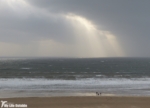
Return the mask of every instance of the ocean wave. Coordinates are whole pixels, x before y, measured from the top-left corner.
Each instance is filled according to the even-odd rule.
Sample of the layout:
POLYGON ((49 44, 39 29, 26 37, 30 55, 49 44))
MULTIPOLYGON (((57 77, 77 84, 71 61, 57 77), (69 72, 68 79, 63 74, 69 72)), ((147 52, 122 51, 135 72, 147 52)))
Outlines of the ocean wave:
POLYGON ((26 70, 30 70, 32 68, 24 67, 19 69, 26 70))
POLYGON ((86 87, 90 88, 88 89, 105 87, 112 88, 123 88, 128 89, 126 88, 133 89, 139 89, 148 88, 150 84, 150 78, 133 78, 129 79, 125 78, 90 78, 75 80, 56 80, 40 78, 22 78, 24 79, 14 78, 15 79, 11 78, 7 79, 5 78, 1 78, 0 81, 0 88, 3 89, 37 89, 51 89, 52 87, 56 88, 57 86, 58 90, 60 86, 60 88, 67 87, 72 87, 77 88, 86 87))

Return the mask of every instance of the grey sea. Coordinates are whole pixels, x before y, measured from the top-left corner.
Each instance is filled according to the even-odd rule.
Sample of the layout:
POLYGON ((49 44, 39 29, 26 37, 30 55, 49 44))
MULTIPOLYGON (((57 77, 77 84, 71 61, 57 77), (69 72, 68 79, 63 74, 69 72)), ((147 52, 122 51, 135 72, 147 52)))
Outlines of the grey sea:
POLYGON ((0 58, 0 97, 33 97, 44 96, 42 97, 49 96, 75 96, 73 95, 91 96, 95 95, 95 92, 100 92, 104 95, 121 95, 150 96, 150 58, 0 58))

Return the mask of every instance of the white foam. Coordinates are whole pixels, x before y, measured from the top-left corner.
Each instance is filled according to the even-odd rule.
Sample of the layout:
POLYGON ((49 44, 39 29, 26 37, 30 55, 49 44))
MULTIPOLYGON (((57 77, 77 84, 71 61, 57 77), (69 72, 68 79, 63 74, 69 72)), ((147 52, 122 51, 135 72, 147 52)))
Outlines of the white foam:
POLYGON ((6 79, 2 78, 1 80, 0 78, 0 89, 4 89, 9 88, 18 89, 22 88, 28 89, 29 87, 33 88, 34 87, 41 89, 42 85, 43 86, 47 87, 42 89, 49 89, 56 86, 58 87, 62 86, 60 87, 72 87, 76 88, 81 87, 90 87, 88 88, 97 87, 104 87, 113 88, 111 87, 118 88, 127 88, 131 89, 138 88, 148 88, 150 84, 150 78, 134 78, 130 79, 124 78, 102 78, 96 79, 90 78, 86 79, 74 80, 56 80, 48 79, 40 78, 42 79, 31 78, 21 79, 17 78, 13 79, 6 79))
POLYGON ((100 74, 95 76, 101 77, 105 77, 105 75, 102 75, 100 74))
POLYGON ((26 70, 30 70, 32 68, 24 67, 20 69, 26 70))

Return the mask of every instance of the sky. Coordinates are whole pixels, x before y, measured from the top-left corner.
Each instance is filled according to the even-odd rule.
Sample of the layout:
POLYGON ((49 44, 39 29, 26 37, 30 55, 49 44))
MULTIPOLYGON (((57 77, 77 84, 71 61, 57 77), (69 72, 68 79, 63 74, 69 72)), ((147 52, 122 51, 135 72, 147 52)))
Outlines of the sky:
POLYGON ((92 57, 150 57, 150 49, 149 51, 150 43, 150 15, 149 13, 150 9, 150 0, 84 0, 0 0, 0 57, 80 57, 78 58, 87 57, 85 58, 92 57))

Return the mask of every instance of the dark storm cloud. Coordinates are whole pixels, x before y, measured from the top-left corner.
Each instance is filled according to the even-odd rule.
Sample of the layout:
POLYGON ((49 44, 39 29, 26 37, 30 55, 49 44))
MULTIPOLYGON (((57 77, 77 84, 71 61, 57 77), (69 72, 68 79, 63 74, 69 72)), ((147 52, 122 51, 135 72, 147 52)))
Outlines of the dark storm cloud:
MULTIPOLYGON (((73 37, 69 37, 74 35, 72 29, 73 31, 73 29, 70 23, 68 23, 66 19, 63 16, 51 13, 50 14, 44 11, 43 12, 37 12, 39 11, 33 8, 26 9, 29 10, 31 9, 31 12, 26 11, 25 7, 20 13, 15 11, 7 5, 6 6, 6 7, 0 9, 0 32, 0 37, 1 37, 0 41, 3 42, 18 42, 16 43, 28 41, 34 40, 33 41, 45 39, 50 39, 65 43, 68 43, 73 42, 73 37)), ((14 8, 16 8, 15 6, 14 8)))
MULTIPOLYGON (((69 25, 70 24, 65 23, 65 20, 61 21, 61 19, 55 22, 51 22, 46 19, 40 20, 42 19, 35 17, 37 18, 31 17, 32 18, 24 19, 12 19, 4 20, 7 22, 0 22, 3 26, 0 27, 4 29, 1 29, 1 35, 7 36, 8 37, 3 37, 3 39, 7 38, 13 39, 10 37, 16 37, 17 39, 16 41, 20 40, 21 41, 35 40, 44 39, 53 39, 58 41, 67 42, 72 41, 72 39, 68 37, 71 35, 72 35, 71 28, 69 25)), ((5 39, 7 40, 9 39, 5 39)), ((15 39, 14 40, 15 42, 15 39)))
POLYGON ((150 20, 149 22, 150 16, 149 12, 150 10, 150 5, 149 7, 150 1, 148 0, 143 0, 145 1, 139 0, 41 0, 28 0, 31 4, 40 8, 44 8, 50 11, 50 12, 65 13, 75 13, 75 14, 83 16, 90 20, 97 25, 97 27, 104 30, 108 30, 110 31, 117 36, 118 39, 123 48, 128 54, 130 56, 148 56, 150 55, 150 51, 148 49, 150 46, 150 41, 149 43, 150 37, 149 33, 150 25, 150 20))

